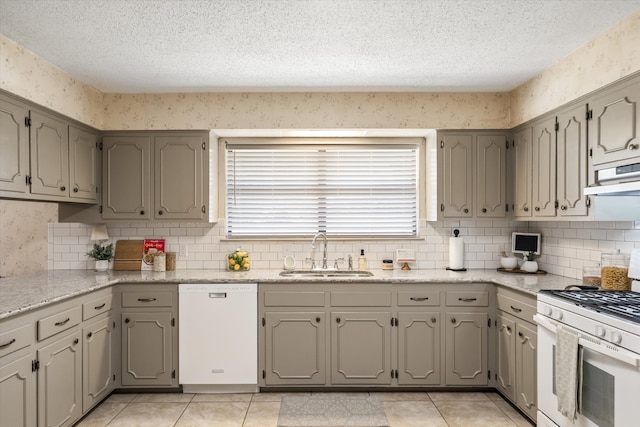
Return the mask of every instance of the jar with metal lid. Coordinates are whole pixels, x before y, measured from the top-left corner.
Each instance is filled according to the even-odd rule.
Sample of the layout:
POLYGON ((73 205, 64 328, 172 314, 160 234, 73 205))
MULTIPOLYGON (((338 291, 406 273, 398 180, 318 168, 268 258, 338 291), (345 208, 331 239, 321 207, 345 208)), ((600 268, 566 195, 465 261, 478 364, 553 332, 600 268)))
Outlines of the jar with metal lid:
POLYGON ((601 267, 599 263, 592 265, 588 265, 583 267, 583 271, 582 280, 584 285, 596 286, 601 287, 601 267))
POLYGON ((601 256, 601 281, 602 287, 606 289, 623 290, 629 290, 631 287, 631 280, 628 276, 630 257, 628 254, 623 254, 617 249, 614 253, 603 253, 601 256))
POLYGON ((383 259, 382 262, 382 269, 385 270, 393 270, 394 266, 393 265, 393 260, 387 259, 383 259))

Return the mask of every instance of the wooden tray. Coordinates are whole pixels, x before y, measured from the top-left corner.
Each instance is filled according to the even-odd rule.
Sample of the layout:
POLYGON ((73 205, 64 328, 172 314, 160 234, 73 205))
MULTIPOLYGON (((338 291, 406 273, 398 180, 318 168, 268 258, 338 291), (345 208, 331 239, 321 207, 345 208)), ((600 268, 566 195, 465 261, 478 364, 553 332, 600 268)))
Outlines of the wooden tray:
POLYGON ((129 270, 141 270, 142 256, 144 241, 142 240, 118 240, 116 243, 115 257, 114 262, 114 270, 126 271, 129 270))
POLYGON ((497 267, 497 271, 508 273, 529 274, 538 275, 542 275, 547 274, 547 272, 543 270, 537 270, 536 272, 532 272, 532 273, 521 270, 518 268, 510 269, 506 269, 502 267, 498 268, 497 267))

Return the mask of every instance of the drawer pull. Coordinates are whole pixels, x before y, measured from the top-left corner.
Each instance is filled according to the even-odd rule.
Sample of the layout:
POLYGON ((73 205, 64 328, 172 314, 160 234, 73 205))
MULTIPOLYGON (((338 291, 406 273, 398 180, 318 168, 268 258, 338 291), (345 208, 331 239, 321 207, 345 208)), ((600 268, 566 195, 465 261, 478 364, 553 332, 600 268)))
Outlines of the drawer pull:
POLYGON ((58 326, 62 326, 69 322, 70 320, 70 318, 69 317, 64 320, 59 322, 57 322, 53 325, 58 326))
POLYGON ((157 300, 156 298, 137 298, 138 302, 153 302, 157 300))
POLYGON ((510 307, 514 312, 519 313, 523 310, 522 309, 515 307, 512 305, 510 307))
POLYGON ((102 304, 94 307, 95 310, 99 310, 105 307, 106 303, 104 303, 102 304))
POLYGON ((410 300, 419 302, 420 301, 425 301, 429 299, 429 297, 410 297, 410 300))
POLYGON ((475 298, 461 298, 463 297, 457 299, 460 301, 465 302, 472 302, 477 300, 477 298, 473 297, 475 298))
POLYGON ((5 348, 16 342, 16 339, 14 338, 10 340, 10 341, 3 344, 0 344, 0 349, 5 348))

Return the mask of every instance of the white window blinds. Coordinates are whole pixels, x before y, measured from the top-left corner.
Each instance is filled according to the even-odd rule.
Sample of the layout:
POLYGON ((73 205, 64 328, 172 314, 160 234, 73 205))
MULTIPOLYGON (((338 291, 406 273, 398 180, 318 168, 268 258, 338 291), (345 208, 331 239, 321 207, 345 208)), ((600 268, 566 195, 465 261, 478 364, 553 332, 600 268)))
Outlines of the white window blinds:
POLYGON ((227 236, 232 237, 305 236, 324 231, 328 236, 388 236, 411 237, 417 235, 418 199, 418 165, 419 139, 360 138, 356 139, 322 138, 253 138, 249 139, 230 139, 226 141, 226 206, 227 236))

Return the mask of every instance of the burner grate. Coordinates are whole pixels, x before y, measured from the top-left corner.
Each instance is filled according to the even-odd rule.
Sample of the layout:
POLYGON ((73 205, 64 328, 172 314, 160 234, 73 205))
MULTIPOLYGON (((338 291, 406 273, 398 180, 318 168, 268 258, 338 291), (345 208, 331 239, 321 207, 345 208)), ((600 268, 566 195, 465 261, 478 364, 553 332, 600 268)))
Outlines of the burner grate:
POLYGON ((631 291, 603 290, 543 290, 541 292, 563 300, 569 301, 579 306, 592 310, 629 320, 635 323, 640 323, 640 293, 631 291))

